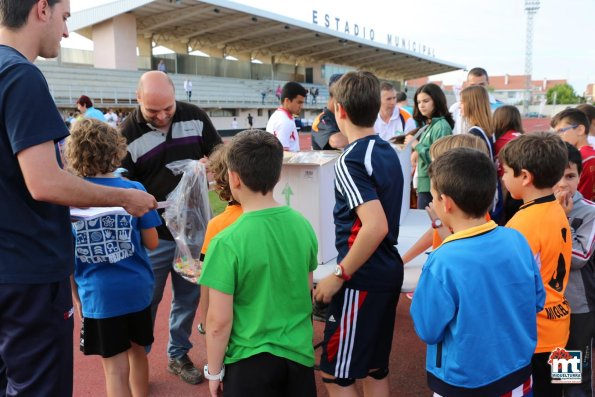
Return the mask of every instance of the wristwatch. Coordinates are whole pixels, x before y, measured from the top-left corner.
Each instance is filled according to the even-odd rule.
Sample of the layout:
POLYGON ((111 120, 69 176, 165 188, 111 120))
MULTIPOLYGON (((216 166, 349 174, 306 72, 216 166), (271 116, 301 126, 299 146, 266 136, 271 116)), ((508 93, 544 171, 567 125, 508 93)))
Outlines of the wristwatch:
POLYGON ((214 375, 209 373, 208 369, 208 365, 207 363, 204 367, 204 377, 208 380, 218 381, 222 381, 224 377, 225 373, 225 367, 223 364, 219 373, 214 375))
POLYGON ((351 278, 351 276, 347 275, 344 270, 343 266, 341 264, 337 264, 334 271, 334 275, 339 278, 345 281, 349 281, 351 278))
POLYGON ((443 226, 443 224, 441 220, 437 218, 438 219, 433 220, 431 225, 433 229, 437 229, 443 226))

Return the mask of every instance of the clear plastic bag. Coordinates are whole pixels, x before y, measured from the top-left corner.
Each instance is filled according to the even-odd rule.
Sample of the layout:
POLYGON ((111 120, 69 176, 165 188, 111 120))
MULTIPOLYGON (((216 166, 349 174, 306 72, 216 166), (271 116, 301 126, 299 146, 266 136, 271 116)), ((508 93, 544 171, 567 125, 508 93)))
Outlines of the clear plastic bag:
POLYGON ((167 205, 163 214, 164 220, 176 243, 176 250, 173 265, 175 271, 188 281, 197 283, 199 272, 199 258, 205 235, 207 224, 212 214, 210 207, 208 195, 208 186, 205 165, 196 160, 180 160, 167 165, 174 175, 183 173, 181 180, 174 190, 167 197, 167 205))

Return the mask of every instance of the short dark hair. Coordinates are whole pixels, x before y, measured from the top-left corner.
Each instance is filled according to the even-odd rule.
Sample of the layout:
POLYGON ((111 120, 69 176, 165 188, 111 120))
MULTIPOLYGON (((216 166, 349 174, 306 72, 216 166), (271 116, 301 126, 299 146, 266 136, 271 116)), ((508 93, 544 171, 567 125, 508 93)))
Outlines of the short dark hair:
POLYGON ((419 109, 417 101, 419 93, 424 93, 431 97, 434 104, 434 109, 430 118, 437 117, 444 117, 452 129, 455 123, 447 105, 447 101, 443 90, 437 85, 433 83, 427 83, 418 88, 414 95, 413 117, 421 126, 427 122, 426 117, 422 115, 419 109))
POLYGON ((438 195, 444 194, 452 198, 456 205, 466 214, 474 218, 480 218, 485 216, 493 202, 496 191, 497 181, 497 174, 494 164, 487 155, 475 149, 459 147, 447 151, 432 162, 429 167, 428 172, 433 188, 438 195))
POLYGON ((338 74, 333 74, 329 79, 329 81, 328 85, 329 89, 344 75, 342 74, 336 73, 338 74))
POLYGON ((336 84, 337 80, 338 82, 343 75, 344 74, 334 74, 330 77, 328 86, 329 94, 330 97, 333 98, 332 87, 336 84))
POLYGON ((581 104, 576 107, 576 108, 586 114, 588 118, 590 123, 592 123, 595 118, 595 106, 594 106, 590 104, 581 104))
POLYGON ((551 188, 560 180, 568 163, 568 158, 566 146, 560 137, 554 134, 546 132, 537 132, 522 135, 506 144, 499 154, 499 158, 502 163, 512 169, 515 176, 520 176, 521 170, 525 169, 533 175, 533 185, 539 189, 551 188))
POLYGON ((590 125, 590 121, 587 116, 584 112, 578 109, 574 108, 567 108, 558 113, 552 118, 551 123, 551 127, 554 128, 560 123, 565 120, 571 124, 582 125, 585 129, 585 135, 589 135, 590 125))
POLYGON ((88 96, 84 95, 81 95, 78 99, 76 103, 84 106, 87 108, 89 108, 93 107, 93 104, 91 100, 88 96))
POLYGON ((227 152, 227 165, 229 170, 237 173, 245 186, 255 192, 259 192, 264 195, 273 190, 279 179, 281 171, 283 159, 283 148, 280 142, 273 134, 260 130, 253 129, 243 131, 234 136, 229 144, 229 148, 227 152))
POLYGON ((357 126, 364 127, 372 127, 376 121, 378 113, 380 109, 380 86, 378 78, 370 72, 359 71, 346 73, 332 88, 333 94, 335 101, 343 107, 352 123, 357 126))
MULTIPOLYGON (((40 0, 0 0, 0 25, 1 25, 10 29, 18 29, 25 25, 32 7, 37 4, 40 0)), ((49 6, 52 7, 62 0, 47 0, 49 6)))
POLYGON ((301 96, 306 97, 308 91, 300 84, 296 82, 288 82, 283 86, 280 99, 282 103, 286 97, 288 100, 294 100, 297 96, 301 96))
POLYGON ((568 164, 575 164, 579 175, 582 173, 582 157, 580 151, 573 145, 567 142, 564 142, 566 146, 567 150, 568 158, 568 164))
POLYGON ((489 77, 487 71, 483 68, 479 67, 475 67, 468 71, 468 76, 473 76, 480 77, 485 76, 488 80, 489 82, 489 77))
POLYGON ((380 91, 396 91, 396 90, 395 86, 391 83, 386 81, 383 81, 380 85, 380 91))
POLYGON ((407 94, 405 92, 399 91, 398 93, 397 91, 396 101, 399 102, 406 101, 407 99, 407 94))

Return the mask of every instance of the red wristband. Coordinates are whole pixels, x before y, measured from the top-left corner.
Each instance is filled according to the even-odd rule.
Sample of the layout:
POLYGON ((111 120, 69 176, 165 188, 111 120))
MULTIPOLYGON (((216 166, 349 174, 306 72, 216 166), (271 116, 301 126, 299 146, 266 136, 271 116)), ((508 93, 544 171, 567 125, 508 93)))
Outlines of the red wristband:
POLYGON ((345 281, 349 281, 351 278, 351 276, 346 274, 344 267, 339 262, 338 266, 341 268, 342 274, 341 279, 343 279, 345 281))

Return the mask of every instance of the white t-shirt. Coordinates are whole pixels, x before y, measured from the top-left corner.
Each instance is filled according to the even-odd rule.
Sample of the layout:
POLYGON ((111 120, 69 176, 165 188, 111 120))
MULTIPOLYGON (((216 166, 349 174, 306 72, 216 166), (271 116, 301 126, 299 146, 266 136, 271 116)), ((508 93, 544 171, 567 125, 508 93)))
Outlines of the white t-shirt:
POLYGON ((271 116, 267 124, 266 129, 267 132, 274 134, 286 150, 295 152, 300 151, 299 137, 297 129, 293 116, 284 108, 278 108, 271 116))
POLYGON ((106 123, 112 127, 115 128, 117 127, 118 117, 115 113, 107 113, 104 115, 106 123))
POLYGON ((402 111, 407 115, 402 118, 406 121, 404 126, 400 116, 400 108, 396 106, 391 117, 387 123, 383 121, 379 114, 374 125, 374 132, 386 141, 395 136, 402 135, 410 131, 416 127, 414 119, 409 113, 404 110, 402 111))

